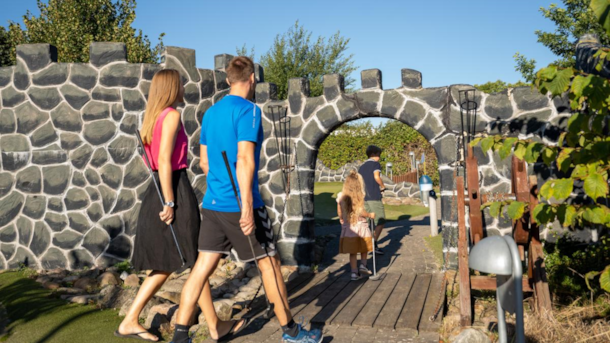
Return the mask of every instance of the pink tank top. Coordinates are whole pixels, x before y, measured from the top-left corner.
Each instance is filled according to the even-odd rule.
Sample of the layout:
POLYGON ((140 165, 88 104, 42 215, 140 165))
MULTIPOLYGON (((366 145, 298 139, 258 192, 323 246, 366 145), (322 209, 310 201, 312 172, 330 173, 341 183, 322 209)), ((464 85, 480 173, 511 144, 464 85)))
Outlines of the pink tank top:
MULTIPOLYGON (((160 143, 162 134, 163 122, 167 114, 172 110, 175 110, 171 107, 168 107, 160 113, 154 126, 151 144, 146 144, 145 149, 151 163, 151 167, 154 171, 158 171, 158 159, 160 148, 160 143)), ((182 124, 181 124, 176 137, 174 149, 172 153, 171 162, 172 170, 176 170, 183 169, 188 167, 187 161, 188 151, 188 138, 185 132, 182 124)))

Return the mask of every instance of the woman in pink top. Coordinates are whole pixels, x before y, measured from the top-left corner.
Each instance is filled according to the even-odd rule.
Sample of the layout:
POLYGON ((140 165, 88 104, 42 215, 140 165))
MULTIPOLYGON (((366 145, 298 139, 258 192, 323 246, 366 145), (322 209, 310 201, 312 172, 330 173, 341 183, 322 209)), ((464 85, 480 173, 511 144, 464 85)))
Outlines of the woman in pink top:
POLYGON ((183 101, 184 90, 179 73, 175 70, 165 68, 154 75, 150 89, 147 106, 141 131, 141 136, 155 176, 142 196, 142 202, 137 224, 132 263, 135 270, 151 270, 141 286, 128 313, 116 332, 115 336, 152 341, 158 341, 158 337, 150 333, 139 324, 139 316, 143 308, 164 283, 172 272, 192 267, 197 258, 197 247, 200 218, 198 203, 186 173, 188 148, 188 139, 180 119, 180 113, 174 109, 183 101), (184 267, 168 226, 172 223, 182 252, 186 260, 184 267), (158 182, 166 205, 161 205, 153 182, 158 182))

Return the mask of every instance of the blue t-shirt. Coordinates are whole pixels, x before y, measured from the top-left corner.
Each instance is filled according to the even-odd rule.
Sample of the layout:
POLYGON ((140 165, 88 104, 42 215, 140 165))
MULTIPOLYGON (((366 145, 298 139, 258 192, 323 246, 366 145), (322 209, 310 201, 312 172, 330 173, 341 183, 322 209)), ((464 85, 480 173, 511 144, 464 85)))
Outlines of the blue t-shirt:
POLYGON ((239 187, 236 174, 236 167, 238 147, 238 142, 247 141, 256 143, 255 152, 255 167, 252 186, 253 204, 254 208, 262 207, 264 204, 259 192, 258 173, 261 147, 263 140, 263 129, 261 123, 261 110, 253 103, 239 96, 228 95, 205 112, 203 117, 199 144, 207 146, 209 169, 207 177, 207 189, 203 201, 202 208, 222 212, 239 212, 239 207, 236 201, 234 193, 221 151, 226 151, 234 180, 239 194, 239 187))

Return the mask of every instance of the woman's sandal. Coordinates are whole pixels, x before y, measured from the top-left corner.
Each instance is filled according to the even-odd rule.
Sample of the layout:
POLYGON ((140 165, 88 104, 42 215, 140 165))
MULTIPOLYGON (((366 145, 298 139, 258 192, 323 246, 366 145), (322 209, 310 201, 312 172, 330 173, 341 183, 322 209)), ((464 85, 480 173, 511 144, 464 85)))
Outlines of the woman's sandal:
POLYGON ((126 334, 121 334, 117 329, 114 333, 114 334, 116 337, 125 338, 135 339, 147 341, 152 342, 158 342, 158 340, 154 340, 143 338, 145 337, 139 336, 142 334, 149 333, 148 331, 138 332, 140 333, 126 334))
POLYGON ((228 333, 221 337, 220 337, 216 340, 212 339, 212 341, 218 343, 225 342, 230 339, 232 338, 240 332, 246 327, 248 326, 249 322, 250 321, 246 318, 241 318, 243 319, 236 320, 231 327, 228 333), (236 330, 234 330, 238 323, 241 323, 243 320, 243 324, 236 330))

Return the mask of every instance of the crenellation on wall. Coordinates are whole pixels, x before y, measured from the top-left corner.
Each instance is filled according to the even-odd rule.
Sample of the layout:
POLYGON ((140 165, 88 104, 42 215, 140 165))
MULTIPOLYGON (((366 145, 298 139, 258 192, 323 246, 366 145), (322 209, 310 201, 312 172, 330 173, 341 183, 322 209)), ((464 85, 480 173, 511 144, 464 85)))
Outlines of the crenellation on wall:
POLYGON ((341 94, 345 92, 345 84, 344 77, 339 74, 332 74, 328 75, 323 75, 323 94, 328 102, 332 101, 338 98, 341 94))
POLYGON ((412 69, 408 69, 404 68, 406 69, 401 69, 401 74, 402 86, 406 88, 415 89, 422 88, 422 75, 419 71, 412 69))
POLYGON ((215 55, 214 60, 214 70, 220 70, 225 71, 226 69, 229 65, 229 63, 234 57, 233 55, 224 53, 226 54, 223 54, 215 55))
POLYGON ((378 69, 369 69, 361 71, 361 89, 383 89, 382 84, 382 72, 378 69))

